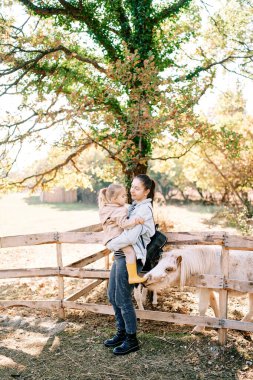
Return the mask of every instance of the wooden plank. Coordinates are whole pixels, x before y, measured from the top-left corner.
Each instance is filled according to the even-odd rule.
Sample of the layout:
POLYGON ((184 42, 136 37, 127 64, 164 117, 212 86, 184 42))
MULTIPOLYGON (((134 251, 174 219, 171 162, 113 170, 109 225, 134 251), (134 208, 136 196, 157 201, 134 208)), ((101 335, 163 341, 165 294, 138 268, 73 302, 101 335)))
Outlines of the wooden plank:
POLYGON ((99 270, 94 269, 90 269, 74 268, 65 267, 60 270, 60 274, 67 277, 82 278, 104 279, 108 279, 110 275, 110 271, 101 269, 99 270))
POLYGON ((47 268, 41 268, 21 269, 14 269, 0 270, 0 279, 13 278, 19 278, 40 277, 55 276, 59 275, 59 268, 51 267, 47 268))
POLYGON ((227 236, 224 243, 225 247, 229 248, 229 249, 253 251, 253 236, 243 236, 231 235, 227 235, 227 236))
POLYGON ((20 269, 16 269, 0 270, 0 279, 13 278, 45 277, 52 276, 63 276, 77 278, 81 278, 104 279, 108 279, 110 275, 110 270, 106 270, 100 269, 99 270, 93 269, 71 268, 67 267, 60 268, 46 268, 20 269))
POLYGON ((253 292, 253 281, 241 281, 234 279, 227 279, 226 284, 226 288, 228 289, 235 290, 240 292, 244 292, 251 293, 253 292))
MULTIPOLYGON (((65 315, 63 305, 62 307, 62 303, 64 298, 64 277, 59 274, 58 277, 58 298, 60 302, 60 306, 58 314, 60 316, 58 317, 63 319, 65 315)), ((56 245, 57 260, 57 264, 60 270, 63 266, 62 255, 62 244, 58 243, 56 245)), ((60 274, 60 271, 59 272, 60 274)))
POLYGON ((53 310, 58 309, 61 305, 60 301, 53 300, 53 301, 48 300, 42 301, 39 300, 35 301, 29 300, 12 300, 8 301, 4 300, 0 300, 0 307, 7 307, 5 308, 12 307, 26 307, 38 309, 49 309, 53 310))
MULTIPOLYGON (((12 236, 0 237, 0 248, 34 245, 49 244, 58 242, 65 243, 88 244, 94 244, 92 243, 102 244, 104 234, 99 225, 87 226, 89 227, 82 228, 83 232, 76 231, 65 232, 61 233, 55 232, 36 234, 12 236)), ((226 247, 241 250, 253 250, 253 237, 244 237, 233 235, 227 235, 225 244, 224 239, 224 232, 167 232, 168 242, 169 245, 173 245, 177 244, 184 245, 202 245, 200 244, 209 245, 221 245, 224 243, 226 247)))
MULTIPOLYGON (((102 244, 103 239, 104 235, 103 230, 99 232, 62 232, 64 233, 53 232, 36 234, 1 237, 0 240, 0 248, 4 248, 11 247, 32 245, 49 244, 58 242, 65 243, 88 244, 95 243, 102 244)), ((166 233, 169 240, 169 244, 220 244, 220 246, 223 242, 223 232, 214 232, 213 233, 207 232, 199 233, 190 232, 192 233, 182 232, 177 233, 171 232, 166 233)))
POLYGON ((100 251, 90 255, 84 258, 70 264, 68 264, 68 267, 75 268, 83 267, 100 259, 106 257, 110 254, 110 250, 106 249, 100 251))
MULTIPOLYGON (((136 314, 138 318, 143 319, 158 321, 172 322, 173 323, 194 325, 198 324, 198 325, 207 327, 220 328, 220 321, 218 318, 208 317, 192 316, 184 314, 162 312, 146 310, 136 310, 136 314)), ((78 303, 74 302, 64 301, 64 307, 76 309, 81 310, 87 310, 96 313, 100 313, 104 314, 113 315, 114 311, 112 307, 107 305, 103 305, 88 303, 78 303)))
POLYGON ((203 274, 201 275, 196 275, 191 277, 190 280, 187 281, 186 285, 189 286, 204 288, 219 289, 223 288, 223 277, 221 276, 215 275, 203 274))
MULTIPOLYGON (((0 279, 16 278, 43 277, 58 276, 62 276, 82 278, 94 278, 108 279, 110 271, 108 270, 102 270, 90 269, 79 271, 81 270, 73 270, 73 266, 69 267, 63 267, 60 269, 57 267, 40 268, 22 269, 10 269, 0 270, 0 279)), ((223 280, 221 276, 209 275, 203 274, 205 275, 199 275, 193 276, 191 280, 187 282, 187 286, 195 287, 208 288, 219 289, 223 288, 223 280)), ((234 279, 227 279, 226 281, 225 288, 242 292, 253 292, 253 282, 242 281, 234 279)))
POLYGON ((79 298, 86 295, 97 286, 101 284, 104 280, 99 279, 92 282, 87 285, 82 289, 73 294, 63 300, 67 301, 74 301, 79 298))
POLYGON ((65 301, 64 299, 63 303, 64 307, 69 309, 84 310, 89 311, 100 314, 113 315, 114 315, 114 311, 112 307, 112 306, 105 305, 101 304, 85 303, 79 303, 71 301, 65 301))
MULTIPOLYGON (((192 316, 183 314, 162 312, 145 310, 136 310, 137 317, 141 319, 160 321, 189 325, 197 325, 213 328, 218 328, 222 325, 226 328, 253 332, 253 323, 249 322, 244 322, 225 319, 224 321, 213 317, 208 317, 192 316)), ((8 301, 4 300, 0 300, 0 307, 26 307, 38 309, 45 309, 56 310, 61 306, 60 301, 50 301, 14 300, 8 301)), ((63 305, 64 308, 81 310, 85 310, 96 313, 110 315, 115 315, 112 306, 87 303, 80 303, 64 300, 63 305)))
MULTIPOLYGON (((219 292, 219 301, 220 319, 225 320, 223 319, 227 319, 228 299, 228 291, 225 289, 221 289, 219 292)), ((226 284, 229 273, 229 252, 227 248, 226 247, 222 247, 221 262, 221 267, 223 275, 224 283, 225 286, 226 284)), ((225 345, 227 338, 227 330, 224 328, 220 328, 218 333, 219 337, 219 342, 221 345, 225 345)))
POLYGON ((225 319, 220 321, 222 323, 223 327, 227 329, 231 329, 243 331, 253 332, 253 323, 251 322, 246 322, 234 320, 225 319))
POLYGON ((143 319, 169 322, 178 324, 193 325, 193 326, 197 325, 205 327, 219 328, 220 326, 220 321, 218 318, 206 316, 198 316, 190 315, 175 313, 160 312, 156 311, 144 310, 136 310, 136 314, 138 318, 143 319))
POLYGON ((58 240, 59 234, 57 233, 50 232, 48 233, 33 234, 25 235, 11 236, 1 237, 0 240, 0 248, 15 247, 24 246, 28 246, 46 244, 56 243, 58 240))
POLYGON ((59 242, 64 243, 85 244, 99 244, 103 245, 104 236, 104 232, 64 232, 59 234, 59 242))
MULTIPOLYGON (((228 319, 222 320, 214 317, 202 316, 195 316, 176 313, 171 313, 154 311, 146 310, 136 310, 136 314, 138 318, 148 320, 169 322, 178 324, 193 325, 198 325, 206 327, 215 328, 220 328, 221 325, 227 328, 240 330, 243 331, 253 331, 253 323, 249 322, 245 322, 229 320, 228 319)), ((110 315, 114 315, 114 311, 112 307, 107 305, 101 305, 89 303, 78 303, 70 301, 64 301, 64 307, 71 309, 86 310, 91 312, 110 315)))
POLYGON ((104 237, 104 232, 65 232, 61 233, 55 232, 55 233, 51 232, 45 233, 24 235, 12 236, 0 237, 0 248, 16 247, 21 246, 27 246, 47 244, 58 243, 56 242, 63 243, 90 244, 98 243, 96 244, 102 244, 104 237))
POLYGON ((168 245, 178 245, 176 244, 185 245, 218 245, 222 245, 223 243, 224 238, 224 234, 225 233, 217 231, 219 232, 166 232, 165 235, 167 236, 168 240, 168 245))
POLYGON ((99 232, 103 230, 102 225, 103 224, 99 223, 97 224, 91 225, 68 231, 69 232, 99 232))

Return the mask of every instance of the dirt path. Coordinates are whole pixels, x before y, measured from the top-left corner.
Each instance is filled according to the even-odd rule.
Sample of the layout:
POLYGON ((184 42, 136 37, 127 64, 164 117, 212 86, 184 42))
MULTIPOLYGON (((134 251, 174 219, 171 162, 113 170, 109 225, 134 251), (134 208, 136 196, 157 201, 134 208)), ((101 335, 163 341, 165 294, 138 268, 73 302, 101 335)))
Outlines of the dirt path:
POLYGON ((175 326, 167 323, 142 322, 140 326, 139 337, 142 349, 125 357, 114 357, 110 349, 105 348, 102 343, 104 339, 113 334, 114 330, 112 317, 100 316, 95 317, 90 314, 77 315, 69 313, 67 322, 58 322, 50 318, 12 318, 0 322, 1 351, 0 358, 0 380, 9 380, 13 379, 28 380, 116 380, 191 380, 195 379, 204 380, 252 380, 253 373, 252 364, 252 344, 239 333, 229 333, 228 342, 225 348, 218 346, 215 331, 209 331, 202 335, 191 335, 188 327, 175 326))

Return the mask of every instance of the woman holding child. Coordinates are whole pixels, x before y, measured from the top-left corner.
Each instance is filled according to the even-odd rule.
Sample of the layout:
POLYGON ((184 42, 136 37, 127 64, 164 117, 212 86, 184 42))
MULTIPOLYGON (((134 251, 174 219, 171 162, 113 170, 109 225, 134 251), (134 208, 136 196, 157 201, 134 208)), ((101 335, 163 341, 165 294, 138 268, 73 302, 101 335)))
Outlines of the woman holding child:
POLYGON ((125 211, 126 193, 124 186, 111 184, 108 188, 100 190, 99 201, 99 206, 100 216, 106 238, 105 243, 108 248, 114 252, 114 260, 111 271, 108 289, 108 298, 114 309, 116 322, 117 332, 115 336, 109 339, 104 342, 105 347, 114 347, 113 353, 116 355, 122 355, 139 350, 139 344, 136 336, 137 324, 136 316, 132 300, 133 284, 143 282, 142 277, 138 276, 137 272, 143 267, 146 257, 146 248, 155 232, 155 226, 153 218, 152 205, 155 189, 155 183, 150 177, 144 174, 140 174, 133 179, 130 191, 133 202, 128 211, 125 211))

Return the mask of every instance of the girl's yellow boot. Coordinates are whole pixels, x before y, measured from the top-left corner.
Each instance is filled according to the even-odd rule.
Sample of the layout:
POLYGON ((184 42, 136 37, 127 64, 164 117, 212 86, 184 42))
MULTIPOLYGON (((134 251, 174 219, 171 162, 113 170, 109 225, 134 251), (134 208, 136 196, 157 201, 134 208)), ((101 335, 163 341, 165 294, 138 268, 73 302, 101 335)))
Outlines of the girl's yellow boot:
POLYGON ((126 265, 128 273, 129 278, 128 281, 130 284, 141 283, 145 282, 146 280, 146 278, 140 277, 137 273, 137 267, 136 262, 134 263, 127 263, 126 265))

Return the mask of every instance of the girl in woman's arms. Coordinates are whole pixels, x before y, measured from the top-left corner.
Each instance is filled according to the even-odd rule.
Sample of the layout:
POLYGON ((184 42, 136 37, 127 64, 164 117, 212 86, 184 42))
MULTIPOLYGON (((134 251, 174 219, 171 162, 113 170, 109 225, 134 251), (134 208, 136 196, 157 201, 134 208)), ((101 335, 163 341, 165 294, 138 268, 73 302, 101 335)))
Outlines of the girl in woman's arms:
MULTIPOLYGON (((125 187, 119 184, 111 184, 109 187, 101 189, 99 193, 99 214, 103 229, 105 233, 104 246, 122 233, 124 229, 130 229, 139 224, 144 224, 144 219, 138 216, 130 218, 128 216, 128 210, 126 206, 126 202, 127 196, 125 187)), ((137 275, 136 253, 131 245, 121 248, 126 258, 126 263, 128 274, 128 280, 130 284, 145 282, 145 279, 137 275)))

